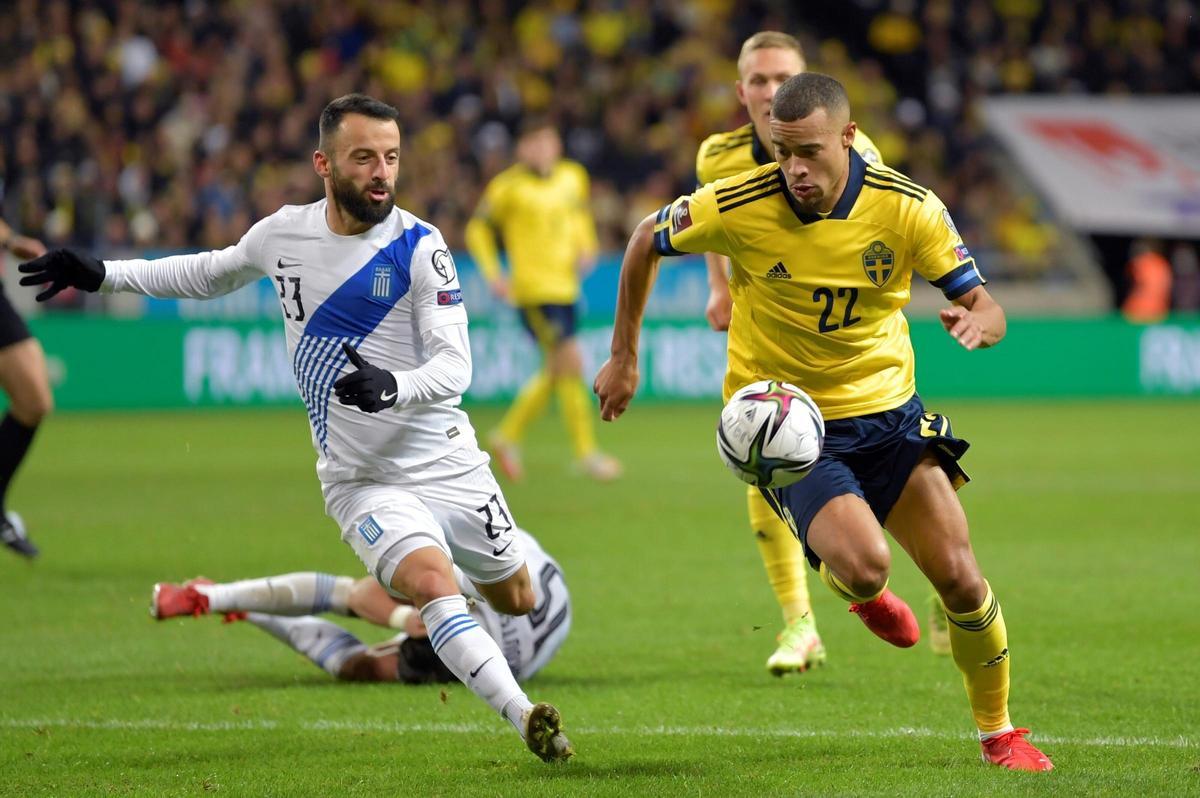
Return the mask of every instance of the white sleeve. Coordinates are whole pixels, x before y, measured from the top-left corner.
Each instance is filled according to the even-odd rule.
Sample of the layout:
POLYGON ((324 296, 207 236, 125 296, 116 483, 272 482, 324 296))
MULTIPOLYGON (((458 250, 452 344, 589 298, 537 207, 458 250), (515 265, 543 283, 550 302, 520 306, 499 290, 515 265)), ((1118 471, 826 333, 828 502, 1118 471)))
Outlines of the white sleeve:
POLYGON ((262 243, 269 216, 253 226, 237 244, 223 249, 188 255, 180 255, 151 260, 105 260, 106 275, 100 289, 102 293, 128 292, 163 298, 211 298, 229 293, 266 275, 260 264, 262 243))
POLYGON ((467 323, 467 316, 456 268, 454 261, 440 233, 435 228, 420 244, 412 260, 410 270, 410 289, 414 315, 418 330, 422 333, 442 326, 467 323))
POLYGON ((394 408, 399 410, 410 406, 431 404, 461 396, 469 386, 472 374, 472 363, 466 321, 420 331, 428 360, 414 370, 391 372, 397 381, 397 399, 394 408))

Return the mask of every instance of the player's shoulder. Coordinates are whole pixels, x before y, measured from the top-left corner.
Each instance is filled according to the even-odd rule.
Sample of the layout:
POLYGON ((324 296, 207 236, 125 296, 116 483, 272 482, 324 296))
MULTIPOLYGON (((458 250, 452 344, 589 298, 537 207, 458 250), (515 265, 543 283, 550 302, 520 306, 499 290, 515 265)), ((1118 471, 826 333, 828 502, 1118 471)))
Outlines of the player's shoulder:
POLYGON ((505 187, 528 178, 530 174, 530 170, 521 163, 513 163, 493 176, 489 182, 488 187, 493 189, 505 187))
POLYGON ((583 164, 570 159, 563 158, 559 160, 555 167, 556 171, 573 179, 587 179, 588 173, 583 164))
POLYGON ((432 223, 397 205, 393 212, 393 217, 390 221, 393 225, 394 234, 398 237, 406 237, 412 244, 414 249, 423 244, 444 247, 444 240, 440 229, 432 223))
POLYGON ((722 152, 751 144, 755 133, 752 123, 748 123, 729 131, 720 132, 709 135, 701 144, 698 153, 699 159, 708 159, 722 152))
POLYGON ((944 225, 957 237, 958 232, 947 208, 940 198, 930 189, 918 183, 899 171, 880 165, 867 164, 864 171, 863 184, 863 197, 867 202, 867 214, 878 213, 891 220, 901 219, 904 228, 914 235, 924 235, 944 225))
POLYGON ((303 226, 311 223, 312 219, 323 215, 326 202, 325 198, 311 203, 300 205, 284 204, 275 211, 262 219, 259 223, 265 223, 272 227, 285 228, 295 226, 303 226))
POLYGON ((883 192, 883 197, 904 203, 914 201, 919 204, 931 198, 936 200, 936 196, 928 189, 901 172, 881 164, 865 163, 863 178, 864 191, 883 192))
POLYGON ((722 214, 751 204, 783 192, 785 184, 778 163, 771 163, 750 169, 728 177, 717 179, 710 184, 714 195, 718 212, 722 214))
POLYGON ((562 159, 554 166, 553 178, 557 185, 572 193, 586 191, 590 181, 589 175, 583 164, 569 159, 562 159))
POLYGON ((251 253, 261 253, 264 249, 284 241, 308 240, 320 236, 326 225, 324 218, 325 199, 304 205, 283 205, 273 212, 259 219, 247 232, 243 240, 249 244, 251 253))
POLYGON ((866 163, 879 166, 882 166, 884 162, 878 148, 872 139, 861 128, 856 131, 853 147, 856 152, 861 156, 866 163))
POLYGON ((697 152, 696 167, 697 176, 702 184, 729 174, 731 168, 737 171, 742 171, 736 167, 742 153, 748 153, 754 140, 755 132, 752 124, 748 123, 733 130, 715 133, 704 139, 697 152))

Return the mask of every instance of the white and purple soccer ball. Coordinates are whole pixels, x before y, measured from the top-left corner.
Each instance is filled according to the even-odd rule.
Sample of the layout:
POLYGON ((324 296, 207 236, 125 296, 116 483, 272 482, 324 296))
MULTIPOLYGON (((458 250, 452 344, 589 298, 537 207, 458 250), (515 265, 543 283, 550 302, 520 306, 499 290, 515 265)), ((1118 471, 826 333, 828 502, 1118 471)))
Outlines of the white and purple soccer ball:
POLYGON ((735 392, 722 411, 717 428, 717 448, 722 461, 740 480, 761 488, 780 488, 794 483, 805 477, 816 464, 822 451, 825 432, 823 418, 818 407, 804 391, 789 383, 772 380, 763 380, 748 385, 735 392))

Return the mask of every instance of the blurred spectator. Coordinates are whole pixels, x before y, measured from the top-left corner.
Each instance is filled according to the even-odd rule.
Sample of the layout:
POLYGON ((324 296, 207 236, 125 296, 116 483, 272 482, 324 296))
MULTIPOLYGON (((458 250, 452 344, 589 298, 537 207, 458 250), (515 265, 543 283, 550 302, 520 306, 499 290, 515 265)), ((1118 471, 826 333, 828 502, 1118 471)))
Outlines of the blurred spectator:
POLYGON ((1194 243, 1179 242, 1171 249, 1171 261, 1173 270, 1174 308, 1181 311, 1194 313, 1200 310, 1200 256, 1194 243))
POLYGON ((593 173, 598 230, 603 248, 617 247, 627 238, 634 208, 652 207, 692 187, 694 150, 704 134, 740 124, 731 92, 738 45, 752 31, 767 28, 791 31, 803 41, 812 69, 829 72, 848 86, 856 119, 873 136, 887 161, 943 196, 988 270, 1027 278, 1054 268, 1043 223, 1030 215, 1030 205, 991 172, 988 141, 972 111, 978 98, 996 92, 1200 92, 1200 31, 1193 4, 1182 0, 964 0, 857 0, 834 4, 660 0, 443 0, 437 3, 372 3, 365 0, 192 0, 180 4, 143 0, 7 0, 0 35, 0 211, 21 228, 54 244, 75 243, 114 255, 127 248, 198 248, 235 240, 249 220, 272 213, 285 199, 298 203, 320 196, 309 167, 317 116, 328 99, 355 89, 386 98, 402 110, 405 135, 399 203, 438 225, 455 248, 483 185, 510 161, 511 133, 531 111, 551 117, 563 132, 568 155, 593 173), (996 207, 1012 209, 997 221, 996 207))
POLYGON ((1160 321, 1168 314, 1171 308, 1172 267, 1161 251, 1161 242, 1141 238, 1133 244, 1128 265, 1129 291, 1121 307, 1122 314, 1131 321, 1149 323, 1160 321))

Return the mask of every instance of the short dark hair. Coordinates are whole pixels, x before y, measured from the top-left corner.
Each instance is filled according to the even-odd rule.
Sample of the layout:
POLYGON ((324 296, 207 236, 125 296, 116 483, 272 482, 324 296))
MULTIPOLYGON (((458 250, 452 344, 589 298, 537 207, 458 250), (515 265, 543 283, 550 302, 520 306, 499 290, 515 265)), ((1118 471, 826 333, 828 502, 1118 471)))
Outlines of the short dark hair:
POLYGON ((554 118, 546 114, 531 114, 522 118, 518 127, 517 137, 522 138, 548 129, 558 133, 558 127, 554 118))
POLYGON ((318 147, 323 152, 328 152, 327 147, 344 117, 348 114, 357 114, 380 120, 391 120, 399 126, 400 114, 396 108, 372 97, 357 92, 341 96, 327 104, 320 115, 319 127, 320 137, 318 147))
POLYGON ((780 86, 774 96, 772 104, 772 117, 782 122, 789 122, 807 117, 819 108, 824 108, 831 116, 836 112, 844 110, 849 113, 849 99, 843 85, 834 78, 820 73, 806 72, 791 77, 780 86))

